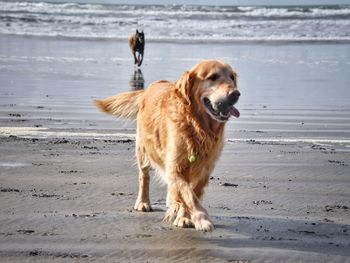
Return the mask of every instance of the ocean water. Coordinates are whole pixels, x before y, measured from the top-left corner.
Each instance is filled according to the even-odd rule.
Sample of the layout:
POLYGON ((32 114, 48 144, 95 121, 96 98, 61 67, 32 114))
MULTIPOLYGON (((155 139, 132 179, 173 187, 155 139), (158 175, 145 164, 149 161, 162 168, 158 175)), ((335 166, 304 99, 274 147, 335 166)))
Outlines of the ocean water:
POLYGON ((234 6, 209 6, 175 5, 158 6, 99 4, 60 3, 38 2, 0 1, 0 34, 92 39, 124 39, 137 28, 144 30, 147 41, 200 41, 204 42, 259 41, 350 41, 350 5, 316 6, 296 6, 284 7, 268 6, 264 7, 234 6))
POLYGON ((242 95, 237 106, 241 112, 241 118, 229 121, 226 131, 228 139, 262 139, 272 142, 276 140, 293 141, 343 142, 350 150, 350 6, 251 7, 171 6, 152 6, 57 3, 0 1, 0 131, 15 127, 26 134, 32 134, 35 129, 51 129, 53 133, 64 130, 84 132, 88 130, 94 134, 102 130, 113 130, 111 134, 134 132, 134 125, 125 124, 99 112, 94 105, 94 99, 106 97, 124 91, 147 87, 151 82, 161 79, 176 81, 182 73, 203 59, 221 59, 233 66, 239 72, 239 85, 242 95), (143 29, 146 34, 145 60, 141 68, 135 68, 126 39, 136 28, 143 29))
POLYGON ((0 35, 0 133, 10 130, 12 135, 15 130, 6 127, 15 127, 17 132, 31 136, 37 136, 37 130, 49 128, 50 132, 42 131, 43 136, 59 136, 61 131, 73 131, 76 136, 87 131, 95 138, 99 137, 98 132, 103 131, 112 137, 129 132, 134 133, 134 124, 121 121, 105 114, 100 113, 94 105, 94 99, 107 97, 118 93, 148 86, 151 82, 161 79, 176 81, 187 70, 203 59, 221 59, 233 66, 239 73, 238 84, 242 95, 237 105, 241 113, 241 118, 230 120, 225 131, 229 140, 258 140, 291 142, 295 141, 331 143, 339 142, 350 147, 350 91, 349 87, 350 57, 350 44, 332 44, 298 43, 278 45, 253 43, 239 44, 216 43, 212 44, 190 43, 148 43, 145 52, 145 58, 141 68, 134 67, 133 58, 126 41, 100 41, 0 35))

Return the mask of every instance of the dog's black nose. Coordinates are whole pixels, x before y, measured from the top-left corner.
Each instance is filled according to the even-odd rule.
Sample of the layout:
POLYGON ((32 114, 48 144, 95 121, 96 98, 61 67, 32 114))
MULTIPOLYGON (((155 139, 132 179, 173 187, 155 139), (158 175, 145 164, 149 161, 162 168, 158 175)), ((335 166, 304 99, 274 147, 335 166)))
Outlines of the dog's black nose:
POLYGON ((240 93, 238 90, 235 90, 231 92, 228 95, 227 99, 227 103, 230 105, 234 105, 238 100, 241 94, 240 93))

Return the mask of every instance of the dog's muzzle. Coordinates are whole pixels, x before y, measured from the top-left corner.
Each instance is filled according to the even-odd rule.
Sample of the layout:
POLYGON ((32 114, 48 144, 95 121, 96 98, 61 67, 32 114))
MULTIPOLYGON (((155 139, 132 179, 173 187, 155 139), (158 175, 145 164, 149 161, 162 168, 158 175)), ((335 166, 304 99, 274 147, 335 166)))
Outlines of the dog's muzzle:
POLYGON ((240 114, 240 113, 234 106, 237 102, 240 96, 240 92, 238 90, 234 90, 226 96, 216 101, 212 102, 209 98, 205 97, 203 100, 205 106, 209 112, 210 115, 215 119, 221 122, 225 122, 226 121, 232 116, 239 118, 240 114))

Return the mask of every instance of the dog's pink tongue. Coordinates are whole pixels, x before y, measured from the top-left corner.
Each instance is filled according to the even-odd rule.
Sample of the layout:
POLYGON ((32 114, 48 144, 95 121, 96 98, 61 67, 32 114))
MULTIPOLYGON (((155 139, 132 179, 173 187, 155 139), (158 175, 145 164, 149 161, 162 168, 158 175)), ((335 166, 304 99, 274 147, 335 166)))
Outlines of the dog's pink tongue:
POLYGON ((231 115, 237 118, 241 117, 240 116, 240 113, 233 105, 230 109, 230 111, 231 115))

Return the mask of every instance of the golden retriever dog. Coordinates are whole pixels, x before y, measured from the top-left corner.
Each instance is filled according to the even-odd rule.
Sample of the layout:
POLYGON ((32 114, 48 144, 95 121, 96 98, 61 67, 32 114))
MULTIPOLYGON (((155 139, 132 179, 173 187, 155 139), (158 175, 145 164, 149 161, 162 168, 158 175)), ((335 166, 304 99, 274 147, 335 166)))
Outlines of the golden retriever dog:
POLYGON ((174 83, 162 80, 153 83, 145 90, 127 92, 101 100, 96 100, 96 104, 100 110, 118 117, 133 119, 137 119, 136 144, 136 153, 139 172, 139 191, 134 210, 147 212, 152 211, 149 195, 150 169, 154 168, 157 172, 167 183, 167 199, 166 204, 168 208, 164 220, 180 227, 193 227, 197 230, 204 231, 211 231, 214 227, 205 208, 201 205, 201 201, 211 173, 223 147, 225 124, 231 116, 239 117, 240 113, 234 106, 238 100, 240 95, 237 86, 237 74, 228 64, 215 60, 202 61, 184 74, 174 83))

